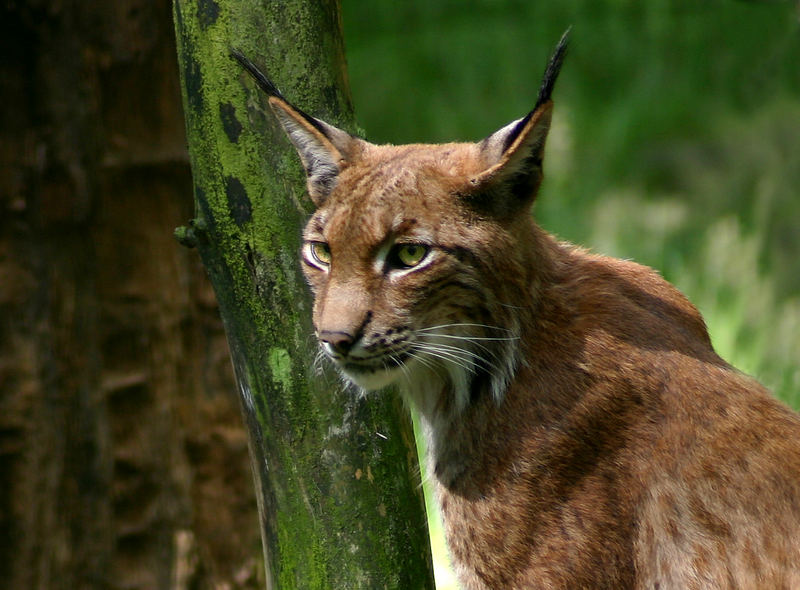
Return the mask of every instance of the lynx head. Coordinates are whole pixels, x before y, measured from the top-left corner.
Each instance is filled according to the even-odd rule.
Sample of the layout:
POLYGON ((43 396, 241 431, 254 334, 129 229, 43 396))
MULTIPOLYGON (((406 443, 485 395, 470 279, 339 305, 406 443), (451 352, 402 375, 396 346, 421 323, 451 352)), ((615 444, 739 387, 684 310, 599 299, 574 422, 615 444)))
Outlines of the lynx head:
POLYGON ((308 193, 317 207, 304 229, 303 268, 314 295, 313 325, 322 350, 349 380, 368 391, 396 382, 424 412, 463 408, 476 397, 489 393, 499 400, 516 368, 523 311, 532 305, 535 265, 530 259, 536 231, 528 213, 542 178, 542 157, 552 111, 551 92, 566 50, 566 33, 549 62, 534 110, 479 142, 435 145, 374 145, 310 116, 287 102, 269 80, 240 54, 234 54, 267 93, 275 115, 298 152, 307 174, 308 193))

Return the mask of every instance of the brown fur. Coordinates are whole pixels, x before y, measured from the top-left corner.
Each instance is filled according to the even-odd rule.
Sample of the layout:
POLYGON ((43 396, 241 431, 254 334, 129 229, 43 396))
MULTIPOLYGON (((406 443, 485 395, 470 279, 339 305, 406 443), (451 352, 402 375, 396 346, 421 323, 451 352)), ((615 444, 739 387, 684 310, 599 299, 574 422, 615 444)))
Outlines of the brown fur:
POLYGON ((292 107, 275 91, 270 101, 309 172, 309 190, 318 207, 305 230, 305 271, 315 294, 314 325, 325 350, 348 377, 369 390, 394 381, 420 411, 429 442, 431 467, 456 572, 466 590, 607 588, 611 589, 800 588, 800 419, 753 380, 732 368, 714 353, 701 315, 683 295, 648 267, 592 254, 554 239, 535 224, 528 212, 541 179, 541 160, 552 107, 547 95, 529 116, 476 144, 375 146, 323 124, 292 107), (428 254, 414 267, 396 262, 397 250, 407 243, 425 245, 428 254))

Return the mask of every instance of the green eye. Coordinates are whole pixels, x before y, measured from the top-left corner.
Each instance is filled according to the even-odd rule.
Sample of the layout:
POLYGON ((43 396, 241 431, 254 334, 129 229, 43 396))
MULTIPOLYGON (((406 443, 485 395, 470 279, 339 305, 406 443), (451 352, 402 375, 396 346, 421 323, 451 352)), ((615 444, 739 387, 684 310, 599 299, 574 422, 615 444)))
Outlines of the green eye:
POLYGON ((409 268, 416 266, 421 263, 428 253, 429 249, 428 247, 420 244, 400 244, 396 246, 394 254, 395 254, 396 262, 398 262, 400 267, 409 268))
POLYGON ((331 262, 331 256, 330 249, 327 243, 321 242, 311 242, 307 245, 313 261, 321 265, 328 266, 331 262))

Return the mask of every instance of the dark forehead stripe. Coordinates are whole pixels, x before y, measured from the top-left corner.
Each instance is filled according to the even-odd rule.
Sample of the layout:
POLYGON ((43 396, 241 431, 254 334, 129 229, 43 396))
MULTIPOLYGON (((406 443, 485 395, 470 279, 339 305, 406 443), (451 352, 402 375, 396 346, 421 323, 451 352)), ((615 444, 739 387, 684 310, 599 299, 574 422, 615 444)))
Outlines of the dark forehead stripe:
POLYGON ((323 234, 327 223, 327 214, 322 211, 318 211, 313 214, 306 224, 305 233, 312 233, 323 234))
POLYGON ((405 218, 395 223, 392 228, 392 232, 396 234, 401 234, 411 229, 418 224, 418 223, 416 218, 405 218))
POLYGON ((463 246, 451 246, 439 245, 440 248, 461 262, 479 268, 486 270, 487 266, 485 262, 479 255, 468 248, 463 246))

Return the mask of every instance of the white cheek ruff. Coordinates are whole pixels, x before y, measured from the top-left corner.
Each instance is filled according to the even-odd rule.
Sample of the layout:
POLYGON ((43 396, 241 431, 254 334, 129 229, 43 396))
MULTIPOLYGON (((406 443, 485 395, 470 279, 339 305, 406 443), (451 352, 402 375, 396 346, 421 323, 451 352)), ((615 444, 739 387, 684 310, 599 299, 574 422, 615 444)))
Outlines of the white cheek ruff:
POLYGON ((399 367, 371 369, 364 371, 353 371, 341 366, 340 369, 344 376, 358 387, 366 391, 375 391, 386 387, 399 380, 402 375, 402 369, 399 367))

